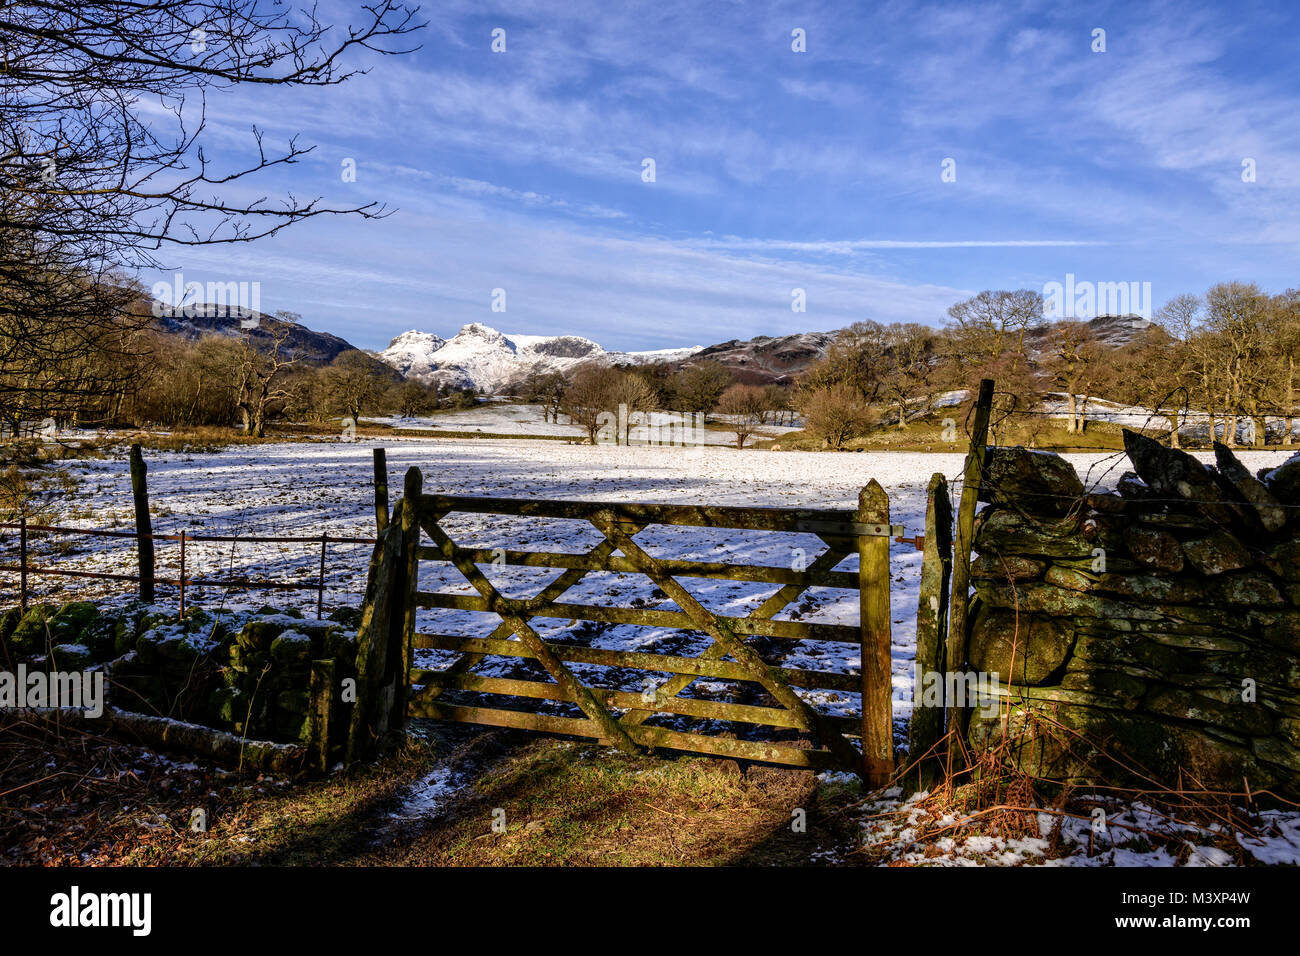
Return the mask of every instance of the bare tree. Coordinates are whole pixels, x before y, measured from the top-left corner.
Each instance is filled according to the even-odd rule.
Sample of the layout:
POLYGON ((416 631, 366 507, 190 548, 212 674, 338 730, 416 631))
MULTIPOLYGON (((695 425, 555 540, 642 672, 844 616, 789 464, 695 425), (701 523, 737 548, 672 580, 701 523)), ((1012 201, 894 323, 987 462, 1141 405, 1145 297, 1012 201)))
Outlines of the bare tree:
POLYGON ((414 379, 409 379, 391 386, 386 397, 387 406, 401 417, 408 418, 428 413, 438 407, 439 401, 436 389, 414 379))
POLYGON ((610 376, 610 410, 615 413, 618 424, 616 439, 626 445, 630 443, 630 431, 634 417, 638 414, 648 414, 656 409, 657 401, 657 393, 645 378, 634 371, 612 370, 617 373, 610 376))
POLYGON ((1266 364, 1262 361, 1266 340, 1265 318, 1268 300, 1257 284, 1233 281, 1216 284, 1206 293, 1206 329, 1213 334, 1227 413, 1225 444, 1235 445, 1239 419, 1244 412, 1254 423, 1254 444, 1259 445, 1264 441, 1264 424, 1261 412, 1262 394, 1267 388, 1266 364))
POLYGON ((780 385, 771 384, 763 387, 764 398, 763 424, 789 425, 794 413, 791 405, 789 389, 780 385))
POLYGON ((1275 390, 1277 411, 1283 418, 1283 430, 1281 441, 1284 446, 1292 445, 1297 409, 1297 367, 1300 363, 1300 289, 1289 289, 1270 300, 1267 318, 1267 332, 1276 355, 1275 390))
POLYGON ((595 444, 611 410, 615 408, 614 393, 619 370, 596 363, 585 363, 574 370, 569 386, 564 392, 563 409, 573 423, 583 428, 590 443, 595 444))
POLYGON ((849 440, 865 434, 870 425, 871 413, 858 390, 846 384, 839 384, 826 388, 805 388, 798 398, 798 406, 804 418, 806 430, 835 449, 842 449, 849 440))
POLYGON ((1061 321, 1052 325, 1047 341, 1046 368, 1053 384, 1066 393, 1067 415, 1067 433, 1073 434, 1084 431, 1086 417, 1086 406, 1100 369, 1100 353, 1095 334, 1087 323, 1076 321, 1061 321))
POLYGON ((273 346, 268 350, 260 350, 251 342, 251 329, 245 336, 242 342, 235 371, 237 386, 236 406, 241 417, 241 422, 248 435, 258 438, 264 437, 269 414, 274 410, 276 403, 283 403, 293 397, 287 386, 288 373, 297 363, 297 358, 283 351, 292 330, 291 321, 275 320, 269 330, 273 346))
POLYGON ((274 234, 291 223, 326 214, 385 215, 376 203, 339 207, 293 198, 243 200, 260 172, 297 161, 311 149, 291 140, 284 152, 268 152, 258 129, 250 130, 257 159, 243 166, 218 167, 205 149, 207 94, 236 85, 330 86, 361 72, 354 54, 408 52, 406 35, 422 26, 409 9, 391 0, 374 0, 364 7, 360 21, 337 36, 317 18, 315 8, 244 0, 92 0, 71 4, 56 0, 28 0, 0 4, 0 355, 0 397, 24 413, 65 406, 120 388, 124 357, 141 353, 131 333, 152 321, 149 309, 124 275, 139 268, 163 268, 163 248, 241 242, 274 234), (92 375, 85 366, 75 379, 59 373, 89 355, 107 356, 92 375))
POLYGON ((769 398, 762 387, 737 383, 729 387, 720 397, 716 410, 718 414, 726 418, 729 429, 735 433, 737 449, 743 449, 747 440, 751 437, 761 424, 769 405, 769 398))
POLYGON ((889 364, 885 379, 885 391, 891 403, 898 408, 898 429, 905 430, 907 420, 907 406, 918 398, 923 398, 928 412, 931 398, 929 386, 933 371, 932 358, 935 336, 933 330, 921 325, 912 323, 895 323, 887 327, 886 332, 889 349, 889 364))
POLYGON ((341 353, 320 374, 324 394, 331 407, 356 423, 363 410, 378 403, 386 382, 376 367, 376 360, 359 351, 354 350, 341 353))
POLYGON ((981 378, 992 377, 1001 381, 1023 381, 1027 373, 1029 362, 1026 346, 1027 332, 1043 321, 1043 296, 1039 291, 1013 290, 986 290, 949 308, 948 312, 953 321, 948 330, 949 355, 962 372, 962 377, 969 386, 981 378))
POLYGON ((863 320, 840 331, 828 350, 825 358, 809 369, 804 378, 804 386, 823 390, 842 385, 853 389, 868 409, 880 399, 889 367, 889 335, 886 327, 872 320, 863 320))
POLYGON ((524 400, 541 406, 545 422, 557 422, 563 402, 563 397, 567 382, 560 372, 535 372, 526 378, 519 384, 518 395, 524 400))

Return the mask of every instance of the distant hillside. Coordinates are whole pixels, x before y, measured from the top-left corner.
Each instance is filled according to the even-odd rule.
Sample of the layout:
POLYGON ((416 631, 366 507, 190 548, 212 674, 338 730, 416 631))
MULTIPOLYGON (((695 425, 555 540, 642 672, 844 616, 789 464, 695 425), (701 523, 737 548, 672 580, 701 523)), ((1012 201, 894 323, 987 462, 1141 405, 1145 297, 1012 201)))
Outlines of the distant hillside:
POLYGON ((836 337, 837 332, 805 332, 778 337, 760 336, 747 340, 733 340, 708 347, 692 356, 693 361, 715 361, 731 369, 739 381, 751 384, 790 384, 811 365, 825 357, 827 350, 836 337))
POLYGON ((388 365, 338 336, 313 330, 301 322, 287 322, 274 316, 236 306, 200 305, 179 315, 164 314, 154 320, 159 331, 191 341, 212 335, 236 339, 249 335, 253 346, 260 351, 269 352, 274 348, 276 334, 287 329, 288 334, 280 349, 281 354, 294 356, 303 364, 315 366, 331 364, 341 353, 354 352, 367 356, 375 371, 396 380, 388 365))
MULTIPOLYGON (((812 365, 824 357, 838 332, 806 332, 776 337, 760 336, 747 340, 733 340, 704 348, 692 356, 690 361, 716 361, 731 369, 738 380, 756 384, 790 384, 812 365)), ((1097 317, 1087 323, 1100 343, 1114 349, 1124 347, 1146 333, 1155 324, 1137 315, 1097 317)), ((1029 330, 1026 339, 1031 358, 1038 359, 1047 346, 1051 325, 1046 323, 1029 330)))
MULTIPOLYGON (((1135 314, 1119 316, 1107 315, 1094 318, 1086 323, 1101 344, 1116 349, 1129 345, 1137 339, 1147 334, 1149 330, 1161 328, 1154 323, 1135 314)), ((1029 330, 1027 340, 1031 356, 1036 358, 1038 352, 1045 348, 1051 327, 1048 323, 1029 330)))

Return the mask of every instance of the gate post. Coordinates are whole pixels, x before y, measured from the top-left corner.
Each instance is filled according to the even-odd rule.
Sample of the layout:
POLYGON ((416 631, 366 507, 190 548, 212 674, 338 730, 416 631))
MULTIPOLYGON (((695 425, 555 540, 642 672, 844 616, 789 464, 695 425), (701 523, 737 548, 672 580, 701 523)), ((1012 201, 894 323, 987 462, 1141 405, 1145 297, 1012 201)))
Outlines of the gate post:
MULTIPOLYGON (((966 457, 962 490, 957 519, 950 602, 950 624, 947 636, 946 671, 951 674, 966 671, 967 621, 969 603, 970 565, 974 519, 978 501, 979 487, 987 454, 987 437, 995 381, 985 378, 981 381, 976 403, 970 446, 966 457)), ((963 739, 969 717, 969 711, 955 707, 952 701, 946 701, 949 773, 965 766, 963 739)))
POLYGON ((329 761, 331 750, 337 730, 335 726, 336 702, 336 662, 334 658, 311 660, 309 692, 310 696, 309 725, 310 730, 308 750, 314 769, 327 774, 330 765, 329 761))
POLYGON ((890 580, 889 558, 890 538, 889 499, 883 488, 874 479, 860 492, 857 521, 866 524, 884 525, 884 534, 858 534, 861 641, 861 702, 863 776, 867 785, 874 788, 886 785, 893 774, 891 651, 890 580))
POLYGON ((391 676, 393 692, 391 709, 388 723, 391 730, 404 728, 406 724, 413 651, 418 583, 418 551, 420 532, 419 519, 422 475, 418 467, 412 466, 406 472, 400 520, 402 542, 397 587, 394 593, 400 603, 400 613, 394 612, 390 620, 390 658, 395 666, 391 676))
POLYGON ((406 494, 393 509, 401 518, 400 522, 390 523, 379 536, 372 556, 361 620, 357 631, 357 695, 348 734, 345 760, 349 763, 368 758, 383 745, 390 731, 404 727, 415 611, 419 502, 422 478, 418 468, 412 467, 406 475, 406 494))
POLYGON ((949 599, 949 576, 952 565, 952 512, 946 477, 941 473, 934 473, 928 487, 923 560, 917 614, 915 672, 912 715, 909 730, 909 757, 921 776, 920 787, 924 785, 935 769, 934 751, 943 735, 943 704, 942 689, 946 684, 943 673, 943 658, 949 599), (938 701, 925 702, 924 682, 938 676, 941 691, 938 701))

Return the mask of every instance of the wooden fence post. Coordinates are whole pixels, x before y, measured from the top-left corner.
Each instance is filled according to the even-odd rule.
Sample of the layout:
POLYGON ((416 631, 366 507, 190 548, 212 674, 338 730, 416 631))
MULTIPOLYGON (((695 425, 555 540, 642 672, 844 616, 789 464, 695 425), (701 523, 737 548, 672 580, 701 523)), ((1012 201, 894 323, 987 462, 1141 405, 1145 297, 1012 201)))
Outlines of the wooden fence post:
POLYGON ((180 555, 179 589, 180 593, 179 602, 179 617, 184 620, 186 609, 186 538, 185 531, 181 530, 179 539, 180 555))
MULTIPOLYGON (((950 602, 951 606, 945 669, 949 675, 965 672, 967 661, 967 620, 969 601, 970 563, 975 513, 977 508, 979 487, 987 454, 987 440, 994 388, 993 379, 983 379, 980 385, 976 403, 970 446, 966 458, 962 490, 957 519, 950 602)), ((954 701, 945 701, 948 734, 964 737, 969 713, 966 708, 957 708, 954 701)), ((950 772, 954 769, 956 758, 953 751, 959 749, 957 740, 950 740, 948 766, 950 772)))
POLYGON ((386 454, 384 447, 378 447, 373 450, 374 464, 374 503, 377 529, 381 534, 388 525, 389 520, 386 454))
POLYGON ((924 767, 917 767, 922 777, 921 786, 933 775, 934 763, 932 752, 943 736, 943 700, 925 702, 923 692, 924 682, 937 678, 944 687, 944 638, 948 621, 949 577, 952 566, 952 511, 945 475, 935 472, 930 481, 927 497, 924 549, 916 627, 916 651, 913 708, 909 731, 909 755, 915 766, 931 754, 924 767))
POLYGON ((318 600, 317 605, 317 617, 319 621, 323 616, 323 606, 324 586, 326 562, 326 553, 328 534, 322 532, 318 578, 317 593, 318 600))
POLYGON ((20 598, 21 610, 25 615, 28 605, 27 566, 28 562, 27 551, 27 520, 24 514, 20 519, 20 598))
POLYGON ((143 458, 140 443, 131 444, 129 456, 138 552, 140 585, 139 589, 141 601, 152 603, 155 597, 155 556, 146 480, 147 466, 143 458))
POLYGON ((357 671, 356 696, 346 743, 345 760, 349 764, 369 757, 379 745, 390 709, 385 697, 384 683, 396 571, 400 553, 400 538, 396 528, 390 527, 380 534, 372 555, 361 619, 357 631, 356 667, 357 671))
POLYGON ((861 684, 863 776, 867 785, 874 788, 886 785, 893 775, 892 690, 891 660, 890 569, 889 562, 890 534, 889 499, 883 488, 874 479, 860 492, 857 522, 884 525, 884 534, 858 535, 861 636, 861 684))

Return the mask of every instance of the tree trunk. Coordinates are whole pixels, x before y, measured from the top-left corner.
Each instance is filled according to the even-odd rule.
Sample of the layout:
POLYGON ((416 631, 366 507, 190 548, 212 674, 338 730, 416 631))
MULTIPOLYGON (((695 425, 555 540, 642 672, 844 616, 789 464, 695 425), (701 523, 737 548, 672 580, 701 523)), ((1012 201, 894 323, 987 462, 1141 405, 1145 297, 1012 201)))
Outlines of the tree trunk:
POLYGON ((1282 442, 1283 446, 1290 446, 1292 442, 1292 430, 1294 426, 1295 398, 1294 382, 1295 362, 1294 358, 1288 357, 1284 392, 1285 402, 1284 432, 1282 442))
POLYGON ((1076 431, 1077 412, 1076 405, 1076 399, 1072 388, 1067 389, 1067 434, 1074 434, 1076 431))
POLYGON ((264 437, 265 419, 265 406, 263 402, 259 402, 254 408, 251 424, 251 432, 253 437, 260 438, 264 437))

